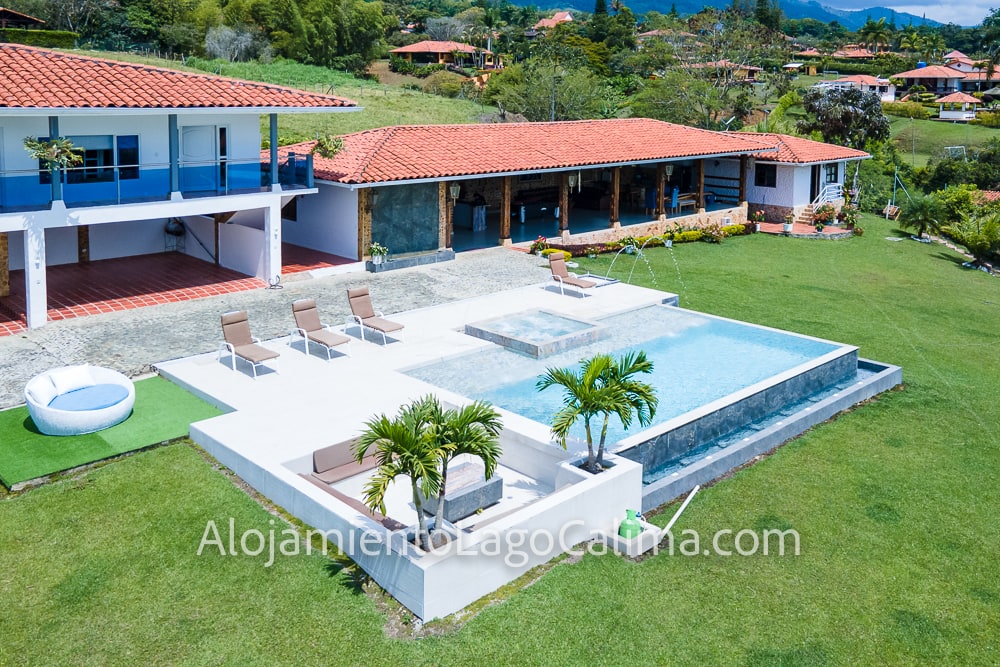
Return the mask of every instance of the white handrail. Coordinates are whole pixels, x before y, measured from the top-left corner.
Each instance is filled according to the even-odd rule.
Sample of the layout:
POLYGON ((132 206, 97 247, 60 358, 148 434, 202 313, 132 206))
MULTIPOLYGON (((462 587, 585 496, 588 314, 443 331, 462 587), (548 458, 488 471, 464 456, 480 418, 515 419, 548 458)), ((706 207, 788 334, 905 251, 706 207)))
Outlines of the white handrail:
POLYGON ((841 184, 837 183, 829 183, 824 185, 817 197, 813 200, 812 205, 813 209, 820 205, 832 202, 843 198, 843 189, 841 184))

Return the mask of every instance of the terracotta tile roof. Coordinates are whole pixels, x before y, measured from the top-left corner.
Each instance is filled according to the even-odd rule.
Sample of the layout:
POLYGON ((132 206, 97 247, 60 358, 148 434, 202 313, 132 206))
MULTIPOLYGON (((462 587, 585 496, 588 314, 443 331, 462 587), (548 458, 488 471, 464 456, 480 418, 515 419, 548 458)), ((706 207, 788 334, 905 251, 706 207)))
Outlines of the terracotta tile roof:
MULTIPOLYGON (((398 126, 355 133, 343 136, 343 149, 332 160, 314 156, 314 172, 318 179, 355 184, 558 169, 774 150, 770 146, 749 135, 708 131, 649 119, 620 119, 542 123, 398 126)), ((282 157, 291 151, 301 155, 310 152, 313 141, 281 148, 282 157)))
POLYGON ((995 202, 1000 201, 1000 191, 994 190, 983 190, 979 191, 979 195, 984 202, 995 202))
POLYGON ((356 106, 352 101, 337 97, 306 92, 280 86, 109 60, 12 44, 0 44, 0 108, 108 108, 151 109, 216 108, 254 108, 321 109, 356 106))
POLYGON ((959 79, 965 77, 965 73, 959 71, 953 68, 941 65, 931 65, 926 67, 915 69, 892 75, 893 78, 912 79, 928 78, 939 79, 959 79))
POLYGON ((936 102, 941 103, 981 104, 982 101, 966 93, 960 92, 955 92, 937 99, 936 102))
POLYGON ((874 76, 862 74, 858 74, 841 77, 835 80, 835 83, 854 83, 872 86, 881 85, 887 85, 891 82, 887 79, 882 79, 874 76))
POLYGON ((440 41, 426 40, 391 50, 390 53, 450 53, 454 52, 471 53, 481 52, 488 53, 493 53, 485 49, 480 49, 468 44, 451 41, 440 41))
POLYGON ((942 56, 946 59, 955 58, 968 58, 965 54, 958 50, 954 50, 942 56))
POLYGON ((544 18, 538 21, 534 26, 534 30, 552 28, 560 23, 573 21, 572 15, 567 11, 561 11, 556 13, 551 18, 544 18))
POLYGON ((815 56, 817 57, 823 55, 815 48, 811 47, 801 51, 796 52, 792 55, 799 56, 815 56))
POLYGON ((865 159, 872 156, 864 151, 787 135, 772 133, 740 132, 778 149, 777 155, 761 155, 757 157, 758 161, 800 164, 807 164, 842 160, 865 159))
POLYGON ((763 71, 762 67, 759 67, 747 64, 739 64, 723 59, 723 60, 700 63, 693 63, 688 66, 693 69, 710 68, 717 68, 752 71, 763 71))
POLYGON ((876 55, 867 48, 847 48, 835 51, 832 54, 833 57, 842 58, 854 58, 863 59, 872 58, 876 55))

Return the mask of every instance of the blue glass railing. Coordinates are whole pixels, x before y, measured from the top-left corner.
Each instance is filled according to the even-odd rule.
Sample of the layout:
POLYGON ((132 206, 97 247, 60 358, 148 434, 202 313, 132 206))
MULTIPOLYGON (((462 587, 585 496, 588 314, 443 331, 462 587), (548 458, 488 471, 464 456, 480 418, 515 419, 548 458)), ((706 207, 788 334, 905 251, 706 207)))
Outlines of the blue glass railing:
MULTIPOLYGON (((102 167, 80 166, 68 168, 61 175, 62 199, 67 207, 101 206, 169 200, 171 195, 170 166, 167 162, 102 167)), ((269 191, 272 184, 269 161, 251 160, 219 160, 207 162, 186 162, 179 165, 179 191, 186 197, 208 197, 269 191)), ((0 213, 49 209, 52 203, 52 175, 47 170, 0 171, 0 213)), ((277 181, 284 189, 311 188, 314 184, 312 155, 284 155, 279 164, 277 181)))

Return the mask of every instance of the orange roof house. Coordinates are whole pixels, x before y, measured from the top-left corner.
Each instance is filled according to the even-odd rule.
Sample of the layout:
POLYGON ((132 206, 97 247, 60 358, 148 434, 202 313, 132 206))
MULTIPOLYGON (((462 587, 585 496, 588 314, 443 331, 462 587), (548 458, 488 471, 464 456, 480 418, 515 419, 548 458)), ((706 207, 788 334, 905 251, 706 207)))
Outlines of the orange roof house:
POLYGON ((38 28, 45 24, 45 21, 4 7, 0 7, 0 29, 13 28, 20 28, 25 29, 38 28))
POLYGON ((561 23, 570 22, 574 20, 570 12, 566 11, 560 11, 555 13, 552 17, 544 18, 538 21, 533 27, 534 30, 540 32, 552 28, 561 23))
POLYGON ((925 87, 931 92, 946 94, 960 89, 960 83, 968 74, 944 65, 931 65, 926 67, 911 70, 892 75, 892 78, 902 79, 906 88, 919 84, 925 87))
POLYGON ((403 58, 409 62, 421 64, 452 64, 465 59, 483 68, 493 68, 498 66, 493 52, 464 43, 452 41, 441 41, 427 40, 390 50, 390 54, 403 58))

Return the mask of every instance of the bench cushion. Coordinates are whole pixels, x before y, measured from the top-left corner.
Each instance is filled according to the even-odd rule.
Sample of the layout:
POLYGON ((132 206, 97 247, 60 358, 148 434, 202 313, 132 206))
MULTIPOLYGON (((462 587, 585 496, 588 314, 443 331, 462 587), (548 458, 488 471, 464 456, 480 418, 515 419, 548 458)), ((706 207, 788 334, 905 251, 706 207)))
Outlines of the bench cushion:
POLYGON ((358 474, 372 469, 377 466, 377 462, 374 456, 366 456, 361 463, 353 460, 348 463, 331 468, 321 472, 314 472, 313 476, 322 481, 328 484, 332 484, 358 474))
POLYGON ((48 406, 53 409, 68 411, 91 411, 100 410, 115 405, 128 397, 130 391, 126 387, 116 384, 98 384, 92 386, 80 388, 66 393, 61 394, 52 399, 48 406))
POLYGON ((49 373, 49 377, 58 395, 65 394, 74 390, 95 385, 95 382, 89 370, 88 366, 83 365, 62 368, 54 370, 49 373))

